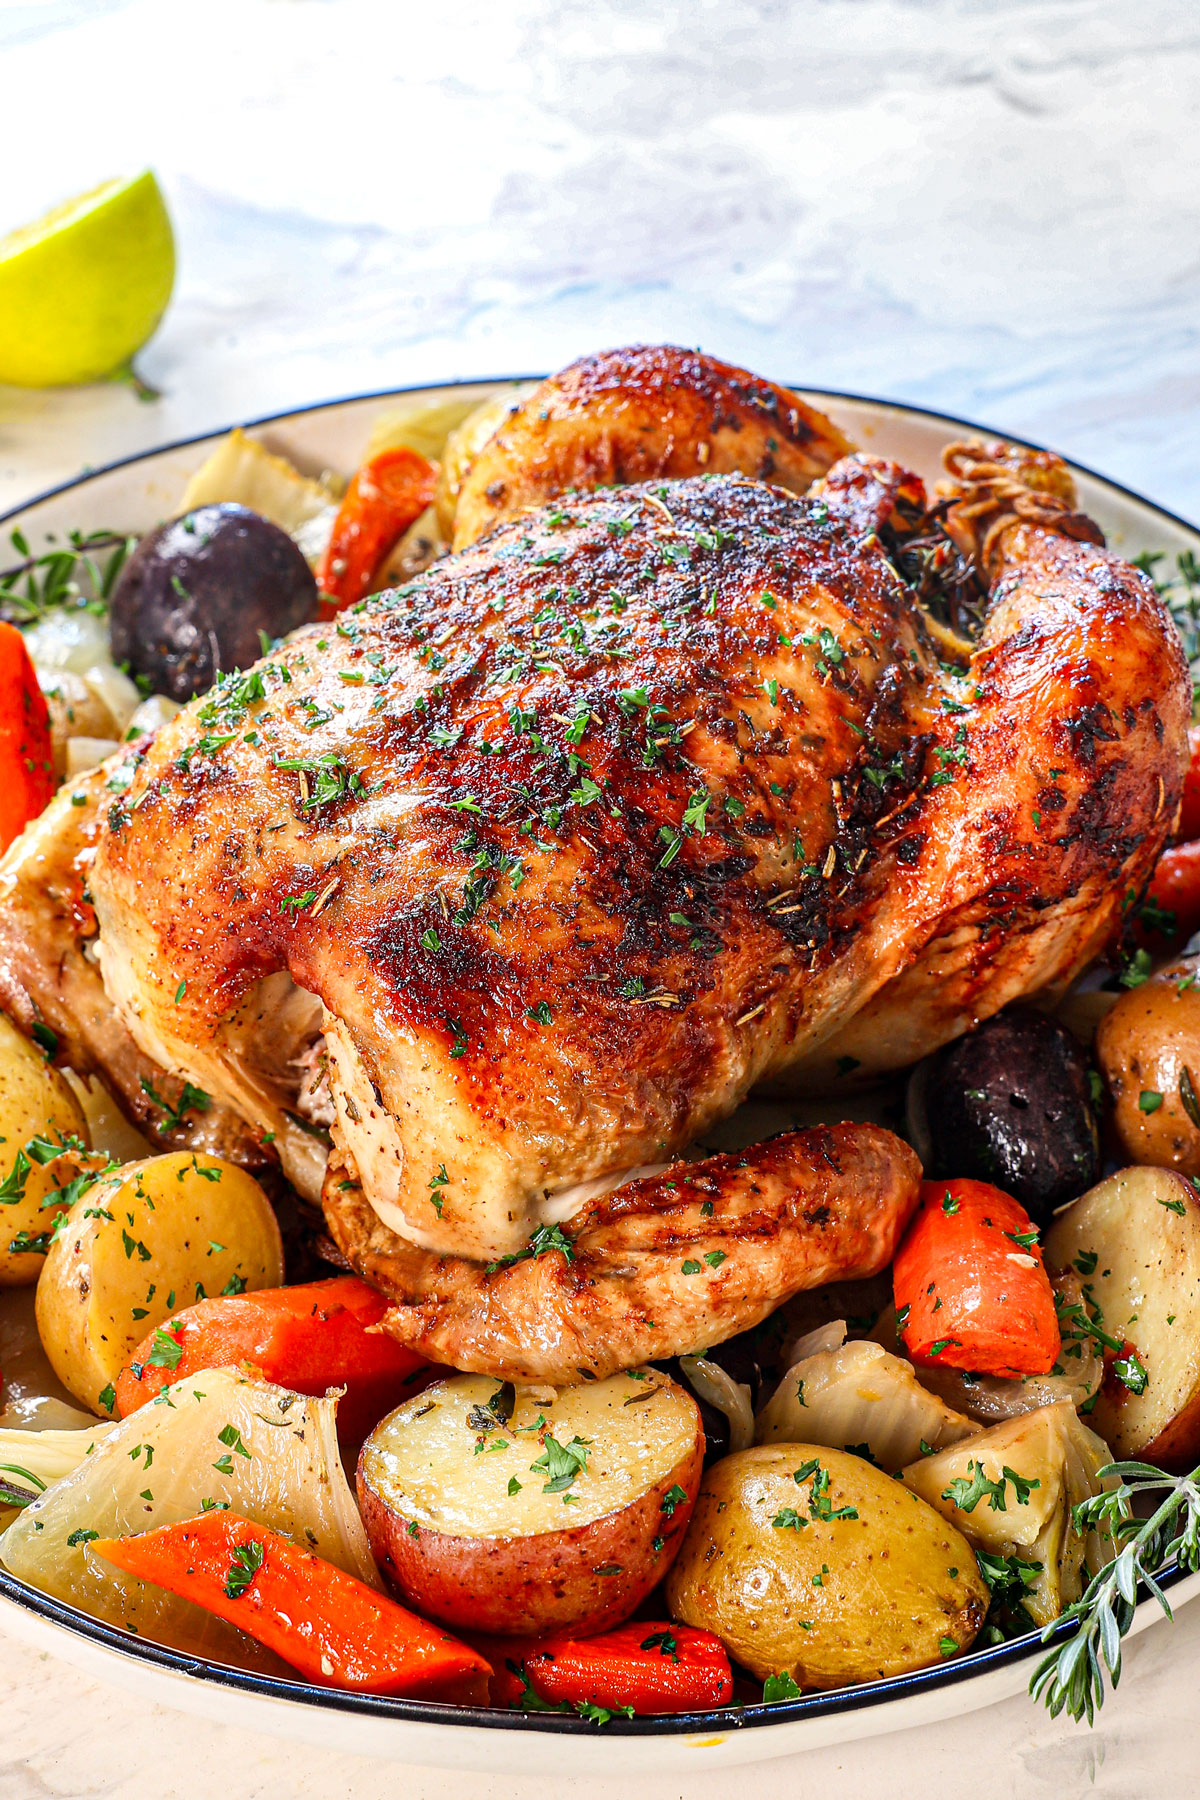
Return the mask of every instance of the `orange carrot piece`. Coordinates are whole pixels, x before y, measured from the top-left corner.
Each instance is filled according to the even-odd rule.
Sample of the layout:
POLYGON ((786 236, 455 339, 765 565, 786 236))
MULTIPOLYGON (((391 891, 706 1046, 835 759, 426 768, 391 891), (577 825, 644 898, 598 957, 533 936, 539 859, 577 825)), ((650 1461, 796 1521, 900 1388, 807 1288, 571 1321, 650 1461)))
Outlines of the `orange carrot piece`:
POLYGON ((48 708, 20 630, 9 624, 0 622, 0 850, 4 850, 48 804, 56 789, 51 745, 48 708))
POLYGON ((483 1657, 459 1640, 278 1533, 226 1510, 215 1510, 190 1520, 128 1537, 94 1542, 92 1550, 128 1573, 193 1602, 234 1625, 275 1652, 312 1683, 324 1687, 467 1704, 486 1704, 491 1670, 483 1657))
POLYGON ((360 467, 351 480, 334 523, 329 543, 316 573, 322 596, 322 616, 327 618, 370 593, 381 566, 402 535, 434 499, 437 468, 410 448, 399 447, 384 451, 360 467))
POLYGON ((155 1398, 166 1385, 212 1367, 247 1366, 264 1377, 303 1394, 320 1395, 336 1385, 347 1389, 339 1405, 338 1424, 342 1438, 360 1440, 389 1411, 420 1388, 433 1370, 423 1359, 382 1332, 372 1331, 388 1309, 385 1298, 357 1276, 341 1276, 304 1285, 201 1300, 149 1334, 115 1382, 117 1411, 123 1418, 155 1398))
POLYGON ((518 1706, 531 1694, 549 1705, 597 1706, 616 1711, 629 1707, 639 1714, 659 1714, 710 1709, 728 1704, 733 1691, 730 1659, 720 1639, 706 1631, 662 1621, 640 1621, 588 1639, 563 1635, 535 1641, 474 1636, 472 1641, 492 1666, 492 1704, 518 1706))
POLYGON ((1021 1203, 993 1186, 972 1179, 922 1183, 919 1207, 895 1258, 893 1276, 900 1337, 914 1363, 966 1369, 1001 1377, 1048 1373, 1059 1355, 1061 1344, 1054 1299, 1033 1224, 1021 1203))

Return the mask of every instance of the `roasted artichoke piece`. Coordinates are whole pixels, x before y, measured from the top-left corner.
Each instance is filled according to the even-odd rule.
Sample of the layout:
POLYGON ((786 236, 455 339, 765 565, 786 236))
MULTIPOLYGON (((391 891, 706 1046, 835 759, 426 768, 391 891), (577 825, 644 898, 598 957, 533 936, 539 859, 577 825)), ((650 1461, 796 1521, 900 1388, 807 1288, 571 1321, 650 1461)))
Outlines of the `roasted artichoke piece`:
POLYGON ((1107 1486, 1098 1472, 1113 1459, 1107 1445, 1079 1419, 1071 1404, 1062 1402, 1020 1415, 904 1468, 902 1481, 958 1527, 985 1560, 1017 1557, 1026 1569, 1025 1609, 1036 1625, 1048 1624, 1080 1596, 1086 1578, 1114 1554, 1106 1538, 1093 1531, 1082 1537, 1072 1528, 1071 1509, 1107 1486))

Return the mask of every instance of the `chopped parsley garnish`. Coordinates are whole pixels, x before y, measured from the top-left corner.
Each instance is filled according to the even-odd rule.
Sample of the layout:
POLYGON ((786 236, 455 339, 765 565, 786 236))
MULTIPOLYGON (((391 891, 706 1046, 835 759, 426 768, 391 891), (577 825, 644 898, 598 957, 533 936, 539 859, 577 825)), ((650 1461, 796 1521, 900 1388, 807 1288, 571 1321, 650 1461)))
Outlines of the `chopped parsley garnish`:
POLYGON ((576 1259, 572 1240, 565 1234, 559 1224, 537 1227, 523 1249, 486 1265, 486 1273, 490 1274, 519 1262, 539 1257, 556 1251, 561 1253, 569 1264, 576 1259))
POLYGON ((163 1112, 164 1118, 156 1123, 156 1130, 162 1135, 183 1125, 187 1115, 192 1112, 207 1113, 212 1107, 211 1097, 203 1090, 195 1086, 189 1081, 184 1081, 178 1102, 174 1105, 160 1095, 147 1077, 143 1076, 140 1080, 141 1089, 154 1104, 163 1112))
POLYGON ((1001 1477, 995 1480, 988 1478, 982 1465, 971 1459, 967 1464, 969 1478, 957 1478, 951 1481, 941 1497, 950 1501, 962 1511, 972 1512, 982 1499, 987 1499, 989 1507, 995 1511, 1007 1511, 1006 1488, 1008 1483, 1012 1484, 1017 1505, 1027 1505, 1032 1491, 1041 1486, 1040 1479, 1027 1480, 1006 1465, 1002 1469, 1001 1477))
POLYGON ((262 1542, 252 1541, 237 1547, 234 1551, 230 1567, 224 1585, 224 1592, 227 1598, 234 1599, 241 1597, 250 1585, 254 1576, 262 1566, 265 1554, 262 1542))
POLYGON ((182 1344, 166 1330, 159 1328, 155 1330, 153 1347, 146 1361, 146 1365, 175 1370, 182 1358, 182 1344))
POLYGON ((762 1699, 764 1704, 770 1705, 802 1697, 802 1691, 789 1672, 784 1671, 766 1679, 763 1685, 762 1699))
POLYGON ((547 1479, 542 1489, 543 1493, 565 1493, 574 1483, 582 1472, 586 1472, 590 1441, 576 1437, 568 1444, 562 1445, 548 1432, 543 1441, 543 1455, 530 1466, 531 1473, 545 1474, 547 1479))

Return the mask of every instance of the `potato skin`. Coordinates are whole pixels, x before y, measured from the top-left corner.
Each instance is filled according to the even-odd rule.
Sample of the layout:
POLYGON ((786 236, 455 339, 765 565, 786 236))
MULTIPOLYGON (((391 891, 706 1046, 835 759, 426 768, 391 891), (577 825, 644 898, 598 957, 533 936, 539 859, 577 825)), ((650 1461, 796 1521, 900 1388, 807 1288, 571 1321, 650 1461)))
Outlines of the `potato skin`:
POLYGON ((1147 1375, 1142 1393, 1132 1392, 1109 1368, 1088 1421, 1119 1458, 1138 1458, 1177 1472, 1191 1468, 1200 1452, 1200 1200, 1191 1181, 1171 1170, 1135 1165, 1107 1178, 1059 1214, 1043 1242, 1048 1265, 1085 1270, 1083 1296, 1100 1311, 1105 1329, 1115 1338, 1133 1347, 1147 1375))
POLYGON ((684 1540, 699 1484, 703 1458, 703 1435, 699 1432, 693 1448, 672 1470, 629 1505, 573 1529, 509 1537, 473 1537, 443 1533, 421 1525, 414 1536, 407 1523, 365 1479, 362 1456, 358 1466, 358 1497, 369 1540, 381 1570, 401 1598, 423 1614, 456 1628, 506 1636, 535 1636, 568 1629, 584 1635, 621 1624, 659 1581, 684 1540), (674 1485, 688 1496, 666 1518, 662 1501, 674 1485))
MULTIPOLYGON (((36 1136, 75 1136, 86 1146, 90 1141, 83 1111, 64 1079, 5 1016, 0 1014, 0 1180, 10 1176, 22 1146, 36 1136)), ((86 1163, 67 1155, 44 1166, 33 1163, 26 1179, 23 1200, 0 1205, 0 1289, 36 1283, 46 1258, 39 1252, 11 1252, 10 1246, 21 1233, 34 1238, 50 1230, 62 1206, 41 1208, 48 1194, 70 1181, 86 1163)))
POLYGON ((1189 1080, 1196 1098, 1200 1100, 1200 958, 1192 955, 1165 966, 1139 986, 1124 993, 1100 1022, 1096 1040, 1097 1057, 1113 1104, 1113 1127, 1124 1155, 1137 1163, 1176 1169, 1187 1175, 1200 1175, 1200 1127, 1191 1116, 1184 1098, 1189 1080), (1161 1094, 1161 1103, 1149 1112, 1143 1109, 1142 1094, 1161 1094))
POLYGON ((141 1341, 175 1312, 177 1302, 193 1300, 197 1284, 221 1293, 232 1278, 249 1290, 280 1285, 284 1272, 279 1227, 264 1191, 246 1171, 213 1156, 174 1152, 131 1163, 98 1178, 74 1203, 64 1231, 51 1246, 38 1282, 36 1317, 41 1343, 60 1381, 77 1400, 103 1416, 111 1410, 101 1398, 141 1341))
POLYGON ((514 383, 477 405, 448 435, 441 451, 437 490, 434 504, 440 533, 448 544, 452 538, 459 493, 472 463, 506 420, 536 387, 537 383, 514 383))
POLYGON ((111 597, 110 622, 114 660, 151 680, 152 690, 183 702, 208 689, 221 673, 252 666, 262 653, 260 632, 279 638, 318 616, 317 584, 300 549, 283 529, 237 502, 219 502, 196 508, 146 534, 123 568, 111 597))
POLYGON ((989 1598, 973 1552, 961 1533, 899 1483, 856 1456, 820 1446, 790 1444, 763 1446, 737 1453, 707 1470, 682 1550, 667 1576, 666 1593, 671 1615, 682 1623, 716 1632, 734 1658, 760 1679, 786 1671, 803 1688, 827 1689, 909 1672, 945 1660, 944 1640, 965 1651, 983 1623, 989 1598), (859 1516, 826 1520, 811 1517, 811 1481, 796 1483, 792 1473, 814 1457, 829 1476, 827 1495, 831 1510, 852 1506, 859 1516), (798 1528, 771 1522, 789 1508, 806 1522, 798 1528))
POLYGON ((1080 1042, 1062 1025, 1026 1008, 1008 1007, 933 1055, 909 1087, 909 1104, 923 1124, 932 1155, 923 1157, 927 1178, 966 1177, 991 1182, 1020 1201, 1037 1224, 1047 1223, 1056 1207, 1076 1196, 1097 1179, 1101 1168, 1099 1135, 1088 1083, 1088 1058, 1080 1042))

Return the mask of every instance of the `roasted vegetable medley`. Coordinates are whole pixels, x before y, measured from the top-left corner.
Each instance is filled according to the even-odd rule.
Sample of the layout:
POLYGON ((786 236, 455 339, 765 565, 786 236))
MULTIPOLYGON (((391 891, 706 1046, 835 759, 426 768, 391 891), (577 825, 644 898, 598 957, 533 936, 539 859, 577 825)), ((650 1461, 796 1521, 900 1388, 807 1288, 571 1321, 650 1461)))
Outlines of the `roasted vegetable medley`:
MULTIPOLYGON (((0 1021, 0 1562, 10 1574, 106 1622, 202 1657, 348 1690, 579 1715, 590 1720, 769 1703, 954 1662, 981 1648, 1077 1619, 1083 1649, 1051 1650, 1035 1680, 1053 1707, 1091 1714, 1142 1576, 1195 1549, 1200 1491, 1184 1478, 1200 1455, 1200 950, 1200 739, 1173 840, 1144 895, 1130 893, 1124 933, 1066 993, 1051 990, 978 1021, 897 1080, 859 1089, 841 1067, 830 1099, 776 1106, 777 1126, 868 1117, 908 1137, 926 1177, 890 1268, 873 1278, 801 1292, 750 1332, 575 1386, 524 1384, 432 1364, 381 1329, 388 1301, 347 1266, 270 1158, 166 1146, 180 1121, 204 1122, 211 1096, 144 1077, 140 1126, 127 1122, 97 1079, 73 1071, 50 1024, 0 1021)), ((181 495, 178 513, 138 541, 116 530, 37 548, 15 533, 0 600, 0 879, 59 788, 89 779, 122 794, 122 750, 304 624, 344 620, 365 595, 412 576, 451 550, 462 483, 525 389, 484 402, 409 403, 380 418, 356 472, 308 477, 239 431, 223 441, 181 495)), ((1200 572, 1186 557, 1170 581, 1153 554, 1142 562, 1186 624, 1200 572)), ((331 1120, 314 1062, 302 1127, 323 1159, 331 1120)), ((505 1263, 574 1255, 569 1215, 505 1263)))

